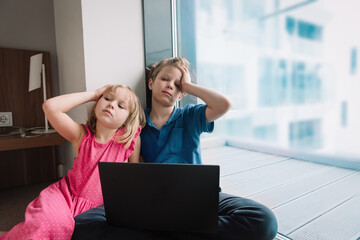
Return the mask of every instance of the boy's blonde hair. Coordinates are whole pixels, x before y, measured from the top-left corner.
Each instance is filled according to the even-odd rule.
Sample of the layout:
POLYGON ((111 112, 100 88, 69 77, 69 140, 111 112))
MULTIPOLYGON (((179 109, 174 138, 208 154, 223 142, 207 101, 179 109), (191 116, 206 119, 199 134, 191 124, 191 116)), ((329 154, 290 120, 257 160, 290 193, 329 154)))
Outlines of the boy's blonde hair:
POLYGON ((146 79, 147 85, 150 78, 154 81, 161 70, 166 66, 173 66, 179 68, 184 67, 189 68, 190 64, 189 63, 185 58, 181 57, 175 57, 171 58, 165 59, 152 65, 146 69, 147 71, 147 75, 146 79))
MULTIPOLYGON (((103 95, 114 91, 119 88, 127 89, 129 93, 129 98, 128 102, 129 106, 129 115, 122 126, 118 129, 125 128, 124 134, 117 136, 115 140, 119 143, 125 143, 125 150, 130 146, 131 142, 135 135, 137 131, 139 126, 145 127, 145 117, 143 109, 139 100, 136 95, 130 87, 123 85, 119 84, 117 85, 113 85, 109 87, 104 91, 103 95)), ((86 124, 92 133, 96 133, 96 125, 97 119, 95 113, 95 109, 97 102, 90 112, 88 120, 86 124)))

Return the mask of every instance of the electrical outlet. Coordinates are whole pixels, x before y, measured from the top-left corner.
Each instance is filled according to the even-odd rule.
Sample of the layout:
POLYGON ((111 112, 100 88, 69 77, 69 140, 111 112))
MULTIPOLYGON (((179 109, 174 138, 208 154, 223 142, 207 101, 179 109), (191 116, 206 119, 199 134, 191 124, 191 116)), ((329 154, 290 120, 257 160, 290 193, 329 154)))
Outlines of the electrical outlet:
POLYGON ((4 127, 7 126, 13 126, 12 116, 12 112, 0 112, 0 126, 4 127))

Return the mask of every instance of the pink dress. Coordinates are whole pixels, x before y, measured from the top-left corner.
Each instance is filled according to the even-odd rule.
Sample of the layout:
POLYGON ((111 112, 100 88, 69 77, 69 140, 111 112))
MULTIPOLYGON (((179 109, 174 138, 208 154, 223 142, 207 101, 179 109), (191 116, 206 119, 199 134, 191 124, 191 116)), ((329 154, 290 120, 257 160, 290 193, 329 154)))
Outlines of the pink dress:
MULTIPOLYGON (((68 172, 68 176, 64 177, 57 182, 49 186, 42 191, 39 196, 28 205, 25 214, 25 221, 18 224, 9 231, 1 236, 0 240, 11 239, 17 240, 24 239, 71 239, 74 229, 74 217, 83 212, 103 204, 103 200, 98 169, 98 162, 124 162, 130 156, 134 149, 135 139, 141 131, 141 126, 138 130, 128 149, 124 149, 124 143, 117 143, 112 139, 106 143, 97 143, 94 136, 85 125, 86 132, 80 144, 78 157, 74 161, 73 168, 68 172)), ((114 137, 123 133, 123 128, 116 133, 114 137)))

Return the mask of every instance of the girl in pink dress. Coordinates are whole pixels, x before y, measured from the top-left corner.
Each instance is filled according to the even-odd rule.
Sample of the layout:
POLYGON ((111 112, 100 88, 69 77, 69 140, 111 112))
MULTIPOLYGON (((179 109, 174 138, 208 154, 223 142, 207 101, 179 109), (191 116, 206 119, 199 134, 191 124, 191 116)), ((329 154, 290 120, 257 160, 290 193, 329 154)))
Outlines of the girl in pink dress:
POLYGON ((0 240, 9 239, 70 239, 74 230, 74 217, 87 210, 103 204, 103 201, 98 170, 98 162, 112 161, 123 162, 127 160, 131 162, 137 162, 139 158, 140 140, 138 136, 145 121, 144 114, 140 102, 134 93, 129 87, 122 85, 108 85, 94 91, 90 91, 63 95, 49 99, 43 105, 44 112, 53 127, 66 139, 73 144, 75 155, 73 167, 69 172, 67 176, 43 190, 38 197, 28 205, 25 214, 25 221, 18 224, 9 231, 1 236, 0 240), (65 112, 89 101, 97 101, 91 112, 87 125, 82 125, 72 120, 65 112))

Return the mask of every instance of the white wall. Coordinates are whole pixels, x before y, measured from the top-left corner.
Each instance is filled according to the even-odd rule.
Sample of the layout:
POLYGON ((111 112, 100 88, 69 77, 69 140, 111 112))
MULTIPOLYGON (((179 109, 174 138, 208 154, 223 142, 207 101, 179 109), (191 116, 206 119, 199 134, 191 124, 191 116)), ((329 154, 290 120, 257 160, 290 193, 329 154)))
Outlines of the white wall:
MULTIPOLYGON (((109 0, 105 1, 87 0, 54 0, 54 4, 56 37, 59 67, 59 76, 60 94, 64 94, 74 92, 95 89, 109 83, 119 83, 127 85, 131 87, 139 97, 145 107, 145 83, 144 78, 145 74, 144 51, 143 42, 142 9, 141 0, 134 0, 130 1, 120 0, 109 0)), ((85 123, 87 118, 87 111, 86 107, 79 107, 69 112, 69 115, 79 122, 85 123)), ((72 168, 73 151, 72 147, 69 143, 63 151, 65 156, 65 170, 72 168)))
MULTIPOLYGON (((81 0, 54 0, 55 27, 56 37, 56 45, 58 53, 59 81, 60 94, 63 94, 81 91, 85 91, 86 89, 85 71, 84 60, 83 33, 81 10, 81 0)), ((78 111, 73 111, 69 113, 75 120, 81 122, 86 121, 86 112, 78 111)))
POLYGON ((121 83, 129 86, 134 89, 144 105, 145 102, 145 89, 144 78, 145 74, 142 18, 142 5, 141 0, 130 1, 124 0, 109 0, 105 1, 91 0, 82 0, 82 10, 85 62, 86 85, 87 89, 95 89, 109 83, 121 83))

